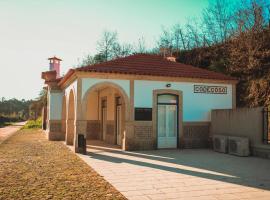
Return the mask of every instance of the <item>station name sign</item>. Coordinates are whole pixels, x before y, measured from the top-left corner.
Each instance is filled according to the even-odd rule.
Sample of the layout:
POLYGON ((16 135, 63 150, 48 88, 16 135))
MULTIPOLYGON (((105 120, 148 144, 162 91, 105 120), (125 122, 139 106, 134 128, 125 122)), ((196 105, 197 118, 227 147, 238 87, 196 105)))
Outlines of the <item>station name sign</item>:
POLYGON ((227 94, 227 87, 225 86, 215 86, 199 85, 194 85, 194 93, 199 93, 214 94, 227 94))

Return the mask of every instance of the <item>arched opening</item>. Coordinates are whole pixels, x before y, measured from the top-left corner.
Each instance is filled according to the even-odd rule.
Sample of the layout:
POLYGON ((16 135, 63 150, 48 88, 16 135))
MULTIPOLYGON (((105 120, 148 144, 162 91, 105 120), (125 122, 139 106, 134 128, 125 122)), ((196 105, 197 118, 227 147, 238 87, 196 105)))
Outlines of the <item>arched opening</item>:
POLYGON ((128 97, 124 91, 121 87, 115 84, 107 82, 103 82, 95 85, 90 88, 86 93, 83 99, 83 115, 87 122, 86 135, 87 143, 90 144, 102 142, 113 145, 117 145, 122 148, 124 143, 126 130, 126 122, 128 118, 129 109, 128 104, 129 102, 128 97))
POLYGON ((68 107, 67 120, 66 127, 67 125, 66 134, 66 144, 69 145, 73 145, 74 141, 74 135, 75 127, 74 123, 75 117, 75 98, 73 90, 71 90, 68 99, 68 107))
POLYGON ((62 102, 62 115, 61 128, 61 132, 63 135, 64 140, 65 140, 66 132, 66 97, 64 94, 62 102))

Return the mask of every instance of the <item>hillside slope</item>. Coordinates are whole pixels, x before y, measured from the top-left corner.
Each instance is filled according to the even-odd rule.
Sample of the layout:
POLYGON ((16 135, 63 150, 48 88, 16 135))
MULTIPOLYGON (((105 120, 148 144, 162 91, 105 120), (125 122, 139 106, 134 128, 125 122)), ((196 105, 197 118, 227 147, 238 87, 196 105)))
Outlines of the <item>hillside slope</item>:
POLYGON ((259 32, 251 30, 252 31, 241 33, 238 37, 232 38, 227 42, 208 47, 197 48, 186 51, 182 51, 178 54, 177 59, 180 62, 223 73, 239 78, 240 81, 237 87, 237 106, 244 106, 252 107, 259 106, 270 106, 270 28, 268 27, 259 32))

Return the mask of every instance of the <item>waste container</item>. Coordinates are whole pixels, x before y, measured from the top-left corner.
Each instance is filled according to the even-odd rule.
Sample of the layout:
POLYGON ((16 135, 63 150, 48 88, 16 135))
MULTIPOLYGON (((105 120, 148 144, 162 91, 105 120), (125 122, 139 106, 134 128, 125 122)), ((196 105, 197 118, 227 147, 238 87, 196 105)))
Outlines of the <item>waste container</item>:
POLYGON ((86 154, 86 140, 83 134, 78 134, 78 153, 85 154, 86 154))

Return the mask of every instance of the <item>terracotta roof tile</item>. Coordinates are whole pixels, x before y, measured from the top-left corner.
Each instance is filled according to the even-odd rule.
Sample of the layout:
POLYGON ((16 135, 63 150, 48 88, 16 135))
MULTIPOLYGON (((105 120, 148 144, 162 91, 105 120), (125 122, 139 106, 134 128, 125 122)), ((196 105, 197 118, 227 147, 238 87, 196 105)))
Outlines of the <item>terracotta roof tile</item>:
POLYGON ((174 77, 197 78, 209 79, 226 80, 237 80, 236 78, 225 75, 224 74, 211 71, 188 65, 182 63, 174 62, 170 61, 163 57, 158 55, 142 54, 137 54, 129 56, 97 64, 81 67, 74 70, 77 71, 91 72, 112 73, 129 74, 142 75, 161 76, 174 77))

